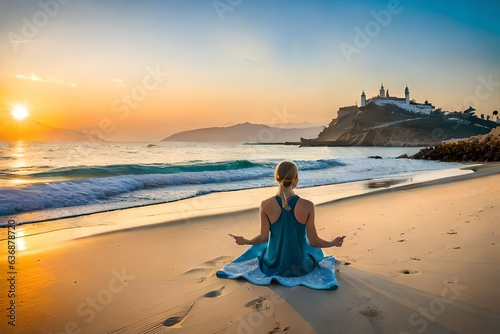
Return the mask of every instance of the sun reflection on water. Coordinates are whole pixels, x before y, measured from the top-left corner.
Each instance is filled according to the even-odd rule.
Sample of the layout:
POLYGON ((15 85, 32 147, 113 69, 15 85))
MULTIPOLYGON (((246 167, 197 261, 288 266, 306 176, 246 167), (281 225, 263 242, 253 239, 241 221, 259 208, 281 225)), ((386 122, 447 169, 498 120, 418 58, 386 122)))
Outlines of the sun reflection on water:
POLYGON ((25 234, 24 231, 20 230, 22 231, 17 231, 16 236, 16 249, 22 251, 27 249, 26 243, 24 238, 25 234))
POLYGON ((12 165, 13 168, 21 168, 26 166, 25 153, 25 144, 23 141, 19 141, 14 144, 12 156, 14 158, 14 162, 12 165))

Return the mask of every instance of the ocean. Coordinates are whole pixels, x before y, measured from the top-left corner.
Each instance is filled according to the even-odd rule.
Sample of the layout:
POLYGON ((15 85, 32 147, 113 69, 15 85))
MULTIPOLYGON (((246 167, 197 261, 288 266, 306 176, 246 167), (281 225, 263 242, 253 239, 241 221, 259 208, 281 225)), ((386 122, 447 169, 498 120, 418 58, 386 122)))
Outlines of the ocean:
POLYGON ((369 180, 375 180, 398 176, 409 176, 426 171, 450 169, 463 166, 462 164, 394 158, 405 153, 409 155, 416 153, 420 148, 392 147, 301 147, 285 145, 267 145, 232 143, 124 142, 46 143, 17 142, 13 143, 0 143, 0 226, 5 226, 10 218, 19 223, 36 222, 59 218, 168 202, 211 193, 274 186, 273 173, 276 164, 285 159, 295 161, 299 168, 299 188, 369 180), (368 158, 376 155, 384 159, 368 158))

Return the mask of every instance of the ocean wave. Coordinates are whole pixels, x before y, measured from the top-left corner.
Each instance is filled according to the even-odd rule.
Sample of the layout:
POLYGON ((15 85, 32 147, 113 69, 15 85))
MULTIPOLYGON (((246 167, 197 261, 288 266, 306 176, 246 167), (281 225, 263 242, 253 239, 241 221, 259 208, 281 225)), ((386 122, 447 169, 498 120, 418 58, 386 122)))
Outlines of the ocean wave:
POLYGON ((344 163, 338 159, 321 159, 319 160, 314 160, 310 161, 308 160, 304 160, 294 161, 297 165, 299 170, 314 170, 330 168, 335 167, 345 166, 345 163, 344 163))
POLYGON ((58 182, 11 188, 0 188, 0 215, 6 215, 35 210, 92 204, 109 199, 115 196, 139 190, 174 186, 195 185, 215 183, 223 183, 268 177, 272 176, 272 171, 262 168, 242 172, 238 171, 214 171, 202 173, 198 172, 184 172, 172 174, 130 175, 126 175, 70 181, 58 182))
MULTIPOLYGON (((47 172, 29 174, 30 177, 64 177, 68 180, 46 183, 40 183, 22 186, 0 188, 0 215, 8 215, 37 210, 94 204, 112 200, 118 196, 125 196, 129 193, 143 190, 215 184, 221 185, 239 181, 250 181, 255 182, 256 186, 272 178, 277 161, 258 161, 239 160, 219 163, 202 163, 195 161, 190 164, 176 165, 157 164, 143 165, 121 165, 61 168, 47 172)), ((345 165, 336 159, 326 159, 328 160, 296 161, 300 170, 311 171, 345 165)))
POLYGON ((100 166, 83 166, 56 168, 49 171, 29 174, 28 176, 42 178, 49 177, 84 178, 89 178, 113 176, 126 175, 170 174, 185 172, 203 172, 210 171, 237 170, 259 166, 247 160, 237 160, 228 162, 214 163, 202 163, 194 162, 190 164, 123 164, 100 166))
MULTIPOLYGON (((76 166, 60 168, 54 168, 47 171, 27 174, 23 175, 24 177, 39 178, 54 178, 56 177, 70 179, 82 179, 126 175, 174 174, 185 172, 203 172, 220 171, 241 170, 259 167, 270 168, 274 168, 279 161, 259 161, 239 160, 209 163, 194 160, 186 164, 123 164, 100 166, 76 166)), ((314 170, 344 165, 336 159, 311 160, 300 160, 296 162, 300 170, 314 170)))

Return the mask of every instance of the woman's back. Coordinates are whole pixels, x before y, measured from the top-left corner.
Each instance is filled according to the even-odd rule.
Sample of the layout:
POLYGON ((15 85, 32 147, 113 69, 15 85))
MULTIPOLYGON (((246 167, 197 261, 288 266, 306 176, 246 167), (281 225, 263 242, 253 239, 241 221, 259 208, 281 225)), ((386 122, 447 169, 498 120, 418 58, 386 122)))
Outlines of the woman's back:
POLYGON ((266 275, 279 275, 285 277, 303 276, 314 269, 315 263, 314 259, 308 251, 310 248, 307 241, 306 228, 305 222, 299 221, 296 216, 296 208, 299 197, 296 195, 288 199, 289 210, 282 208, 282 199, 278 196, 271 199, 275 202, 268 203, 268 209, 266 213, 268 217, 270 225, 270 236, 267 249, 263 252, 259 258, 260 262, 260 268, 266 275))
MULTIPOLYGON (((280 215, 283 208, 281 204, 282 202, 280 196, 274 196, 264 200, 261 204, 262 208, 270 224, 276 222, 280 215), (276 198, 278 197, 279 201, 276 198)), ((294 212, 295 217, 300 224, 306 224, 313 208, 314 204, 304 198, 298 197, 297 201, 295 205, 294 212)))

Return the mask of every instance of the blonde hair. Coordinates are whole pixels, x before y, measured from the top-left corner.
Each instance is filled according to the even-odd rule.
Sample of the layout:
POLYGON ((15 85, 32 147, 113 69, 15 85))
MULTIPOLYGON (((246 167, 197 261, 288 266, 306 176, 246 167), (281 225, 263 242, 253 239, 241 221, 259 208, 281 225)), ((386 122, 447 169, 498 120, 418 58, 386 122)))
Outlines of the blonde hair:
POLYGON ((287 210, 289 210, 288 202, 284 192, 284 188, 288 188, 288 187, 292 186, 293 182, 298 176, 298 168, 294 162, 290 161, 281 161, 275 169, 274 175, 275 179, 279 186, 278 193, 282 201, 282 207, 287 210))

